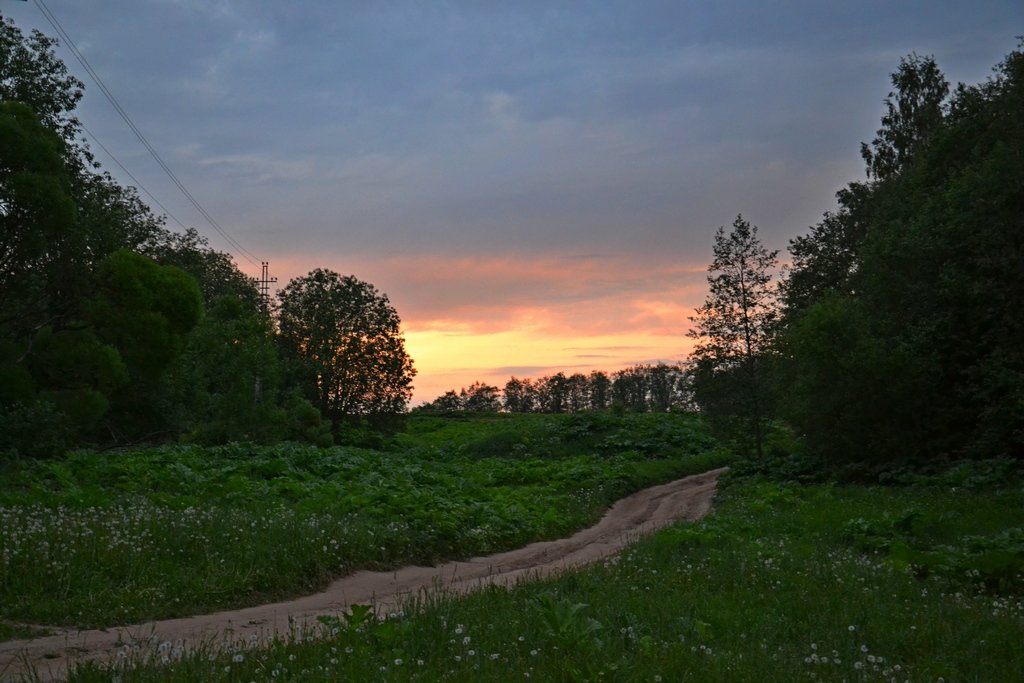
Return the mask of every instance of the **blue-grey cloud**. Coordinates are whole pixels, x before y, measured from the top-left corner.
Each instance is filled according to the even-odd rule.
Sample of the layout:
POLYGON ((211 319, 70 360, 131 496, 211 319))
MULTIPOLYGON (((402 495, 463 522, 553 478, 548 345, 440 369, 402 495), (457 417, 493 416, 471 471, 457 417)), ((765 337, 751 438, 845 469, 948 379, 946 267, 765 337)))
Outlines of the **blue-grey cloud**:
MULTIPOLYGON (((637 252, 653 260, 706 259, 713 230, 742 212, 778 248, 830 208, 834 190, 863 173, 856 149, 876 129, 891 70, 908 51, 935 55, 952 80, 979 81, 1012 45, 1024 11, 1018 0, 973 4, 955 2, 765 3, 744 0, 701 2, 472 3, 178 0, 114 0, 100 4, 49 0, 49 4, 141 128, 215 217, 247 248, 268 258, 300 252, 356 254, 367 260, 388 254, 637 252)), ((185 222, 204 227, 90 83, 80 117, 185 222)), ((48 27, 32 4, 7 3, 3 9, 23 27, 48 27)))

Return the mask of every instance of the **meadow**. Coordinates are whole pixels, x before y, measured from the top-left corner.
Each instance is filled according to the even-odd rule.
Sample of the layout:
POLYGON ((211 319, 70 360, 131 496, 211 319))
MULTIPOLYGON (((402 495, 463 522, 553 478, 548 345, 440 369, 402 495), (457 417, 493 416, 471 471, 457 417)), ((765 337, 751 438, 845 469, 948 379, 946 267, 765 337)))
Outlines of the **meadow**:
MULTIPOLYGON (((168 642, 153 656, 168 663, 115 671, 120 681, 470 681, 1017 681, 1024 670, 1024 594, 1023 493, 1020 485, 992 482, 973 487, 968 474, 889 487, 784 484, 751 477, 726 480, 712 515, 697 523, 675 525, 639 542, 615 560, 553 579, 488 590, 454 600, 440 594, 422 595, 390 618, 377 619, 364 606, 322 618, 323 639, 303 642, 296 632, 261 642, 213 643, 196 653, 182 655, 168 642)), ((110 680, 112 669, 88 665, 71 678, 78 682, 110 680)))
POLYGON ((341 447, 322 449, 291 444, 264 447, 236 444, 215 448, 180 446, 108 452, 74 452, 58 459, 6 461, 0 477, 0 639, 40 632, 27 626, 105 627, 255 604, 315 591, 337 577, 362 568, 379 569, 486 554, 564 535, 595 521, 611 502, 639 488, 719 466, 726 458, 695 417, 675 415, 495 415, 484 417, 411 417, 405 430, 369 449, 341 447))

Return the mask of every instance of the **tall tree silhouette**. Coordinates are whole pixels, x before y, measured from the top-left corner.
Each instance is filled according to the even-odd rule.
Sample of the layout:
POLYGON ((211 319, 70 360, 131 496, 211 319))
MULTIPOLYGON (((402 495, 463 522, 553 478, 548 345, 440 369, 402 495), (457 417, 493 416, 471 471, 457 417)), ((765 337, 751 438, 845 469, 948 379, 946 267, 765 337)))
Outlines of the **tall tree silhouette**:
POLYGON ((690 319, 696 326, 687 334, 698 341, 689 358, 694 367, 694 396, 702 409, 714 418, 744 417, 749 420, 757 454, 762 456, 762 424, 765 402, 763 372, 759 364, 768 351, 777 316, 776 293, 772 280, 777 263, 777 251, 769 251, 758 240, 756 227, 738 215, 728 235, 721 226, 717 231, 713 249, 714 259, 708 270, 709 294, 706 301, 690 319))

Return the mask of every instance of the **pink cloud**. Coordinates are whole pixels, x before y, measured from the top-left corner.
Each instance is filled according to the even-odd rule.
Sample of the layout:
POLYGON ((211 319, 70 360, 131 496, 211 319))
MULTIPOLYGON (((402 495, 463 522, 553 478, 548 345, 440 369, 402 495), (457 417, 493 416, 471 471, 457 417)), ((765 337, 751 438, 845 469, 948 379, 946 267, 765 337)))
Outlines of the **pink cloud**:
POLYGON ((503 385, 510 375, 535 376, 561 371, 613 370, 641 361, 682 359, 690 347, 688 318, 704 298, 706 265, 666 258, 662 261, 631 255, 555 255, 449 256, 433 254, 357 258, 322 254, 279 259, 272 266, 282 283, 317 267, 327 267, 372 283, 389 297, 401 316, 408 346, 420 373, 416 379, 416 400, 424 400, 478 380, 503 385), (507 372, 512 368, 536 370, 532 372, 507 372))

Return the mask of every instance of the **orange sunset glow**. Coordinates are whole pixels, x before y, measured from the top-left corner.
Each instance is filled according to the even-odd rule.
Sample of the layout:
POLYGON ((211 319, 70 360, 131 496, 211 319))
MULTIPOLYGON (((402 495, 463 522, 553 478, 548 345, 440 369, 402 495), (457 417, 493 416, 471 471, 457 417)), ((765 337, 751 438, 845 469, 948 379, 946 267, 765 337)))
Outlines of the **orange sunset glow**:
POLYGON ((452 259, 438 255, 341 260, 323 259, 310 255, 276 263, 280 286, 316 267, 330 268, 370 282, 389 297, 402 319, 407 348, 419 373, 414 382, 413 407, 478 380, 502 387, 509 377, 537 377, 558 372, 612 371, 638 363, 677 362, 687 357, 693 341, 685 336, 694 307, 700 305, 706 292, 705 266, 629 256, 566 256, 532 257, 527 255, 452 259))

